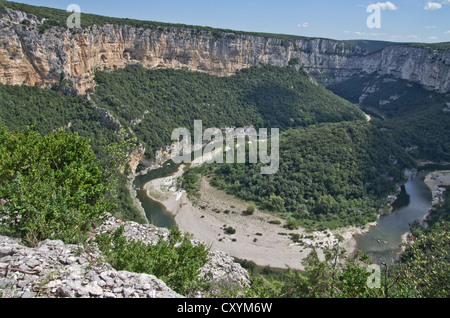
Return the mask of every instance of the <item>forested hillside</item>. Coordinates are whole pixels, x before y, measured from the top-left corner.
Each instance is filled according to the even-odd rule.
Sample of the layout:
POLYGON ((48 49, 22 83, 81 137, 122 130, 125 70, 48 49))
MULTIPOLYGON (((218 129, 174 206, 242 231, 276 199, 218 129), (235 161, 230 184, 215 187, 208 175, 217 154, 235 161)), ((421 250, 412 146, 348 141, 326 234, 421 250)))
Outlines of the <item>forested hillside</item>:
MULTIPOLYGON (((109 154, 104 150, 109 144, 122 141, 122 136, 105 122, 97 109, 88 101, 81 96, 77 97, 67 96, 61 93, 48 89, 43 89, 35 87, 0 85, 0 124, 5 126, 12 130, 25 130, 29 127, 44 136, 56 130, 62 130, 73 133, 77 133, 80 137, 89 138, 91 146, 100 160, 105 159, 109 154)), ((139 212, 132 202, 126 183, 126 176, 118 173, 117 197, 112 199, 117 206, 112 212, 123 218, 143 222, 139 212)))
MULTIPOLYGON (((230 78, 222 78, 202 73, 178 70, 148 70, 134 67, 108 72, 98 72, 96 78, 98 84, 96 92, 90 101, 80 96, 76 97, 65 95, 63 87, 67 84, 64 79, 52 89, 43 89, 35 87, 0 85, 0 123, 11 129, 25 129, 30 126, 43 135, 58 129, 64 129, 90 139, 93 148, 100 158, 107 156, 104 152, 104 146, 117 141, 121 137, 117 130, 117 125, 112 125, 99 111, 98 107, 108 110, 122 125, 128 131, 134 131, 127 138, 137 137, 138 142, 144 144, 149 158, 159 149, 171 143, 170 137, 173 129, 180 127, 192 129, 194 120, 202 119, 205 127, 240 127, 249 126, 287 129, 306 126, 322 122, 336 122, 364 118, 363 113, 356 107, 321 87, 311 82, 309 76, 302 71, 297 71, 293 68, 281 68, 270 66, 247 69, 230 78)), ((127 219, 140 220, 140 214, 133 205, 126 186, 126 177, 122 174, 120 178, 116 213, 127 219)))
POLYGON ((356 107, 311 81, 309 75, 292 67, 283 68, 265 65, 244 70, 231 77, 219 77, 197 72, 167 69, 155 70, 146 70, 142 68, 132 67, 110 72, 97 72, 96 77, 96 93, 92 97, 97 106, 107 109, 126 127, 130 127, 146 147, 149 156, 162 147, 171 143, 170 137, 173 129, 180 127, 185 127, 193 131, 194 120, 203 120, 203 126, 219 128, 230 127, 244 127, 248 126, 286 129, 301 127, 323 122, 337 122, 364 118, 364 114, 356 107))
POLYGON ((375 116, 374 124, 381 129, 388 129, 395 141, 405 149, 415 158, 420 160, 445 161, 450 161, 450 128, 448 124, 450 120, 450 94, 441 94, 427 90, 418 84, 389 77, 382 77, 365 76, 327 87, 340 96, 356 104, 360 104, 362 109, 375 116))
POLYGON ((362 225, 368 222, 374 221, 387 196, 396 191, 395 184, 404 181, 403 169, 414 166, 413 160, 397 145, 392 140, 389 134, 382 132, 370 123, 363 121, 354 121, 332 124, 321 124, 302 129, 289 130, 282 135, 280 141, 280 169, 275 175, 265 176, 260 174, 260 164, 219 164, 206 165, 191 171, 184 177, 188 180, 197 172, 211 178, 211 184, 245 200, 256 203, 260 208, 279 213, 308 226, 316 222, 331 228, 349 225, 362 225))

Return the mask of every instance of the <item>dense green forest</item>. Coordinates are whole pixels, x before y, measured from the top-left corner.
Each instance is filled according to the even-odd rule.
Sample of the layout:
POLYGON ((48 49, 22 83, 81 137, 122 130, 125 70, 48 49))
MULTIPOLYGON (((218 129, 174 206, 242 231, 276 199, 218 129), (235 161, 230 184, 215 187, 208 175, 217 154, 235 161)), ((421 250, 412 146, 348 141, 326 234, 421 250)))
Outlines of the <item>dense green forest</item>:
POLYGON ((185 186, 189 189, 197 173, 209 177, 211 184, 245 200, 256 203, 260 208, 281 214, 309 226, 316 221, 331 228, 352 224, 361 225, 375 220, 378 211, 387 196, 395 191, 395 184, 403 181, 403 170, 407 167, 414 167, 414 161, 398 146, 392 140, 389 134, 384 133, 365 120, 331 124, 321 124, 303 129, 293 129, 282 134, 280 141, 280 168, 277 174, 268 176, 260 174, 260 164, 212 164, 189 170, 184 177, 185 186))
MULTIPOLYGON (((35 87, 0 85, 0 124, 14 130, 22 130, 32 127, 37 132, 44 135, 57 130, 64 130, 68 132, 76 133, 81 137, 88 138, 94 151, 99 158, 107 158, 108 154, 105 150, 108 145, 120 141, 121 137, 120 133, 109 127, 107 123, 103 123, 102 118, 97 109, 88 101, 80 96, 78 97, 67 96, 49 89, 44 89, 35 87)), ((123 218, 143 222, 141 214, 133 204, 127 186, 126 176, 118 173, 117 196, 112 199, 117 206, 112 213, 123 218)))
POLYGON ((302 70, 298 71, 291 67, 283 68, 266 65, 242 70, 232 77, 219 77, 197 72, 169 69, 151 70, 135 67, 129 67, 111 72, 97 72, 95 79, 97 83, 96 92, 92 97, 98 106, 109 110, 126 127, 130 127, 146 147, 149 156, 162 147, 171 143, 171 134, 173 129, 183 127, 193 131, 194 120, 203 120, 203 126, 220 128, 229 127, 244 127, 249 126, 286 129, 307 126, 323 122, 337 122, 364 118, 364 114, 355 106, 310 81, 309 76, 302 70))
POLYGON ((448 123, 450 119, 449 94, 442 94, 424 89, 421 85, 404 80, 391 78, 387 76, 379 77, 366 76, 366 77, 351 79, 347 81, 329 86, 328 88, 338 95, 356 104, 361 104, 362 109, 375 116, 373 123, 381 129, 387 129, 397 143, 409 152, 417 160, 450 161, 450 127, 448 123), (367 95, 361 102, 360 99, 363 94, 367 95))
MULTIPOLYGON (((334 122, 364 118, 364 114, 351 104, 311 82, 306 74, 293 68, 282 68, 263 66, 245 70, 230 78, 221 78, 205 74, 179 70, 145 70, 141 68, 130 67, 112 72, 97 72, 96 79, 98 84, 96 92, 89 101, 80 96, 76 97, 65 95, 59 91, 60 85, 55 85, 53 89, 42 89, 35 87, 0 85, 0 123, 11 129, 24 129, 32 125, 40 134, 46 134, 58 129, 64 129, 69 132, 76 132, 82 137, 89 138, 94 151, 102 158, 107 155, 104 151, 105 146, 118 140, 120 134, 115 126, 104 120, 96 107, 110 111, 120 122, 125 129, 130 129, 134 132, 128 137, 135 137, 146 147, 148 157, 152 157, 155 151, 171 143, 170 139, 172 130, 179 127, 192 128, 195 119, 203 119, 205 127, 241 127, 253 125, 257 127, 279 127, 283 129, 305 126, 322 122, 334 122)), ((120 173, 116 215, 123 218, 142 222, 139 211, 134 207, 126 186, 126 176, 120 173)))

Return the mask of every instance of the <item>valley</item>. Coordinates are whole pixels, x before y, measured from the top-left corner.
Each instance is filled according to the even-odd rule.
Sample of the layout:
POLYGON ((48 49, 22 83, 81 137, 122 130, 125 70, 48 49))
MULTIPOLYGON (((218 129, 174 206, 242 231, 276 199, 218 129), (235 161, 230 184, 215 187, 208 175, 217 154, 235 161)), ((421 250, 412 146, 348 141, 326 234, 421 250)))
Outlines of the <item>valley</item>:
POLYGON ((363 233, 368 230, 357 227, 340 228, 333 231, 307 231, 303 229, 288 229, 284 227, 286 220, 281 217, 265 211, 256 210, 252 215, 244 215, 249 204, 210 185, 207 179, 201 179, 198 196, 191 198, 181 189, 177 185, 177 178, 181 177, 185 167, 181 166, 175 174, 148 182, 144 187, 151 199, 163 204, 168 213, 173 215, 175 224, 185 233, 203 242, 214 249, 223 251, 238 259, 251 261, 262 267, 267 266, 280 269, 290 268, 300 270, 304 270, 302 262, 309 254, 312 248, 333 247, 336 243, 345 248, 350 255, 355 251, 356 243, 354 239, 354 235, 363 233), (341 238, 343 242, 339 242, 337 237, 341 238))
MULTIPOLYGON (((387 291, 367 289, 365 266, 375 262, 360 254, 362 243, 356 239, 389 218, 395 198, 402 198, 400 190, 405 183, 411 194, 411 175, 418 171, 423 162, 450 162, 450 50, 447 43, 425 44, 357 40, 347 41, 276 34, 246 32, 195 26, 105 17, 83 13, 82 28, 70 29, 66 27, 67 11, 0 0, 0 217, 9 222, 0 225, 0 234, 17 234, 28 244, 37 245, 39 239, 64 239, 65 233, 70 244, 91 242, 94 227, 99 225, 105 212, 122 221, 177 229, 167 246, 163 241, 154 249, 125 241, 119 231, 100 238, 109 261, 125 269, 163 271, 181 264, 164 265, 165 260, 190 259, 176 275, 195 274, 206 262, 205 252, 197 244, 230 255, 245 264, 278 269, 293 269, 280 278, 252 276, 256 289, 247 290, 248 294, 303 297, 354 295, 380 297, 387 291), (170 160, 180 145, 173 140, 172 132, 180 127, 194 134, 194 123, 201 120, 204 127, 215 127, 220 132, 238 127, 280 129, 279 168, 274 174, 261 175, 262 162, 204 163, 200 165, 176 165, 170 160), (182 256, 177 255, 175 240, 180 243, 182 256), (77 233, 77 220, 83 223, 83 230, 77 233), (135 255, 151 255, 146 262, 135 255), (29 227, 40 234, 26 232, 29 227)), ((430 214, 428 219, 395 223, 426 246, 412 244, 401 251, 400 262, 389 263, 405 280, 394 289, 398 296, 411 296, 415 290, 411 285, 417 277, 431 275, 414 266, 417 259, 444 267, 435 272, 448 273, 448 255, 449 197, 447 174, 435 172, 427 178, 420 191, 433 191, 433 202, 422 198, 418 215, 430 214)), ((182 293, 204 293, 204 285, 192 278, 183 278, 183 286, 171 281, 182 293)), ((444 290, 429 288, 422 295, 449 294, 444 290)), ((396 246, 399 229, 390 231, 396 246)), ((244 140, 244 151, 249 155, 250 141, 244 140)))

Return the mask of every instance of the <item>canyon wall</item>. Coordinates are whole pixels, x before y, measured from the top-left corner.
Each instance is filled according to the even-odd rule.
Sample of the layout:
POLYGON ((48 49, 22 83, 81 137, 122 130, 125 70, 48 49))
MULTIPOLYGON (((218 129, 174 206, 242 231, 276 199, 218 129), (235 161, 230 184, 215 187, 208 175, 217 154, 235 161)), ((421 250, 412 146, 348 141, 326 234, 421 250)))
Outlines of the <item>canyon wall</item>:
POLYGON ((444 92, 450 92, 450 51, 436 52, 423 48, 393 43, 376 52, 370 52, 356 45, 351 46, 342 41, 300 38, 287 41, 280 38, 254 35, 246 33, 218 32, 177 26, 161 28, 137 28, 125 25, 115 25, 93 26, 80 30, 71 30, 60 27, 54 27, 41 34, 38 28, 42 23, 35 16, 18 11, 7 9, 0 21, 0 83, 15 85, 29 85, 48 86, 65 78, 70 79, 80 94, 91 92, 95 88, 94 75, 96 70, 122 68, 128 65, 138 65, 148 68, 167 68, 186 69, 205 72, 220 76, 229 76, 244 68, 265 64, 280 66, 294 65, 301 66, 319 81, 325 84, 342 81, 361 74, 390 75, 399 78, 417 82, 429 89, 444 92))

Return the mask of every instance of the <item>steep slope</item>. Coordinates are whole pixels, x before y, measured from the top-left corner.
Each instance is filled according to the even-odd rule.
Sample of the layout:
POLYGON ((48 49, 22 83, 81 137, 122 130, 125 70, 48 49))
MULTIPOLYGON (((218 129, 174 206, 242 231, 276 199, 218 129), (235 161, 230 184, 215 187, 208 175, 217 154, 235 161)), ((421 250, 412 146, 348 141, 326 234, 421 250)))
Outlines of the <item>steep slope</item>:
POLYGON ((450 91, 450 50, 435 50, 424 47, 382 42, 347 42, 325 39, 251 33, 148 22, 115 19, 89 15, 81 15, 86 21, 82 30, 68 30, 65 25, 68 15, 65 11, 8 3, 0 22, 0 82, 6 84, 48 85, 57 81, 61 75, 70 77, 80 93, 90 92, 95 88, 94 74, 97 69, 123 68, 127 65, 138 64, 148 68, 185 68, 221 76, 233 75, 239 70, 263 63, 278 66, 296 64, 303 67, 323 83, 335 83, 363 74, 389 75, 419 83, 429 89, 445 92, 450 91), (31 12, 27 13, 9 8, 14 8, 31 12))
POLYGON ((363 76, 328 86, 328 88, 338 95, 358 105, 366 112, 376 117, 373 122, 382 130, 389 130, 396 142, 417 159, 437 161, 450 161, 450 129, 449 125, 450 117, 450 94, 442 94, 428 91, 416 83, 404 80, 397 79, 391 76, 376 77, 372 76, 363 76))
POLYGON ((195 72, 165 69, 161 70, 147 70, 142 68, 128 67, 124 69, 110 72, 97 72, 95 79, 97 83, 96 93, 90 97, 100 107, 106 109, 117 118, 124 127, 134 131, 139 141, 143 142, 149 156, 161 148, 172 143, 171 134, 174 129, 184 126, 193 132, 194 120, 202 120, 204 128, 246 127, 250 126, 270 128, 288 129, 307 126, 318 123, 347 121, 365 119, 364 115, 357 107, 333 94, 322 87, 311 82, 310 77, 306 72, 298 71, 291 67, 278 67, 266 65, 261 67, 254 67, 243 70, 230 77, 221 77, 195 72))
MULTIPOLYGON (((103 147, 120 140, 116 125, 109 117, 104 116, 105 112, 97 108, 89 101, 80 96, 76 97, 68 96, 45 88, 3 85, 0 84, 0 126, 4 125, 12 130, 24 130, 29 126, 33 126, 40 134, 45 135, 55 130, 63 129, 68 132, 76 133, 82 137, 89 138, 96 155, 100 158, 107 156, 103 147)), ((140 212, 134 206, 126 185, 126 176, 120 174, 117 192, 118 197, 112 200, 119 206, 112 213, 123 218, 135 221, 144 222, 140 212)))

